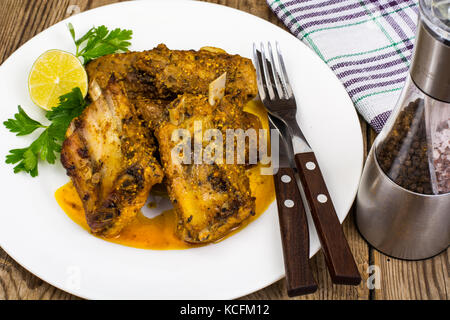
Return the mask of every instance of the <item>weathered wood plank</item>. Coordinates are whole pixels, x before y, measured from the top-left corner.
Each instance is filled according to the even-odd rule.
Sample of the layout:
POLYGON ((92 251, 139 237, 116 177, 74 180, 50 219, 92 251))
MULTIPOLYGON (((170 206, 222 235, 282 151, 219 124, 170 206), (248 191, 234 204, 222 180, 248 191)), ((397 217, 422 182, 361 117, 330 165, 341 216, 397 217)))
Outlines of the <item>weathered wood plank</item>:
POLYGON ((374 263, 380 267, 381 275, 381 288, 375 291, 374 299, 383 299, 422 300, 448 300, 449 263, 448 258, 449 254, 448 249, 445 252, 431 259, 419 261, 407 261, 391 258, 375 250, 374 251, 374 263))

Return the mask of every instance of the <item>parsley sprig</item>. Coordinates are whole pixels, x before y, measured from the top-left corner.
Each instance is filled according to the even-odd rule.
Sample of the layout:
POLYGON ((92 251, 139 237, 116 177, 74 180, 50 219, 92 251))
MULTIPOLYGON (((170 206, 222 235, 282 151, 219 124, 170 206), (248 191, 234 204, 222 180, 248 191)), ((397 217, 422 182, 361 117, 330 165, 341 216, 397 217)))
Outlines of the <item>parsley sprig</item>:
POLYGON ((127 40, 131 40, 133 32, 130 30, 123 30, 119 28, 109 31, 107 27, 103 25, 98 27, 91 28, 85 35, 78 39, 76 39, 75 32, 73 25, 69 23, 68 27, 76 46, 76 56, 83 58, 84 65, 92 60, 105 55, 115 53, 128 51, 128 47, 132 44, 127 40))
MULTIPOLYGON (((17 112, 13 118, 4 122, 5 127, 18 136, 24 136, 30 134, 39 129, 44 129, 36 140, 33 141, 28 147, 19 149, 12 149, 6 157, 6 163, 11 164, 17 164, 14 168, 14 173, 23 172, 29 173, 33 177, 38 176, 38 166, 39 160, 45 161, 51 164, 55 163, 57 154, 61 151, 62 143, 64 140, 67 129, 73 119, 79 116, 86 107, 86 103, 81 91, 79 88, 74 88, 71 92, 60 97, 58 106, 46 112, 45 116, 51 124, 45 125, 29 117, 20 105, 17 112)), ((75 31, 73 25, 69 23, 68 28, 76 46, 76 56, 82 59, 85 65, 92 60, 105 55, 115 53, 126 52, 131 44, 128 40, 132 39, 132 31, 117 28, 111 31, 104 25, 91 28, 85 35, 76 40, 75 31)))
POLYGON ((38 163, 40 159, 54 165, 56 158, 56 154, 60 152, 62 143, 64 141, 66 131, 72 120, 80 115, 86 106, 81 90, 77 87, 67 94, 60 97, 58 106, 46 112, 45 116, 51 123, 48 125, 44 125, 28 116, 20 105, 18 108, 19 112, 14 115, 14 118, 6 120, 4 124, 9 130, 19 136, 27 135, 42 127, 44 129, 37 139, 26 148, 10 150, 6 158, 6 163, 11 164, 17 164, 14 168, 15 173, 23 171, 35 178, 38 174, 38 163))

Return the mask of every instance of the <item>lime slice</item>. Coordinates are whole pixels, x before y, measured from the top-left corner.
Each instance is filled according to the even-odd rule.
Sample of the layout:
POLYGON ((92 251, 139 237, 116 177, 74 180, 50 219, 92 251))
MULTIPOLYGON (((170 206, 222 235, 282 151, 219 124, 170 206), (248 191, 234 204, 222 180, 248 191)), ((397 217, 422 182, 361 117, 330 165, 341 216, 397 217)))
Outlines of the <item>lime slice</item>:
POLYGON ((31 70, 28 81, 28 86, 30 95, 33 102, 40 107, 46 110, 50 110, 58 105, 60 96, 71 92, 74 88, 79 87, 84 97, 87 94, 88 78, 84 67, 78 58, 72 54, 67 52, 55 49, 46 52, 39 57, 35 62, 31 70))

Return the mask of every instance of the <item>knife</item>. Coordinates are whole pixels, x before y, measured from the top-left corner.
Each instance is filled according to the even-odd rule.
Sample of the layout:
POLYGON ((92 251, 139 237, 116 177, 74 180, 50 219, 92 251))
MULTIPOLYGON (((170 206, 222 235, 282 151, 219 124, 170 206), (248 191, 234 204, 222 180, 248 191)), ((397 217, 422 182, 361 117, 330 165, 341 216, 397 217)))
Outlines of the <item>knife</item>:
MULTIPOLYGON (((278 168, 275 168, 274 181, 275 186, 282 243, 285 268, 287 289, 288 295, 291 297, 312 293, 317 290, 317 285, 312 275, 309 263, 309 237, 307 217, 297 182, 297 180, 287 148, 281 132, 278 128, 279 120, 269 115, 269 126, 271 130, 276 130, 277 135, 271 135, 272 145, 276 145, 274 139, 282 138, 278 141, 279 151, 278 168)), ((272 153, 272 163, 276 163, 274 160, 272 153)))

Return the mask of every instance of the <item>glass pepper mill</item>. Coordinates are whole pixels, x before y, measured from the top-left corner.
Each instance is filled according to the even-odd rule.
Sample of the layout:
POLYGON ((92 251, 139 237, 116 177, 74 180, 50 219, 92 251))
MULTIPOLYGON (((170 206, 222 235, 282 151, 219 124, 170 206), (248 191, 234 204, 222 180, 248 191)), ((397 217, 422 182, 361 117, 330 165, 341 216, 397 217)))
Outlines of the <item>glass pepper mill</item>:
POLYGON ((375 141, 367 159, 358 192, 356 219, 357 225, 362 235, 369 243, 382 252, 393 257, 411 260, 425 259, 435 255, 446 249, 450 242, 450 0, 420 0, 420 13, 414 54, 409 73, 405 86, 394 110, 384 128, 375 141))

